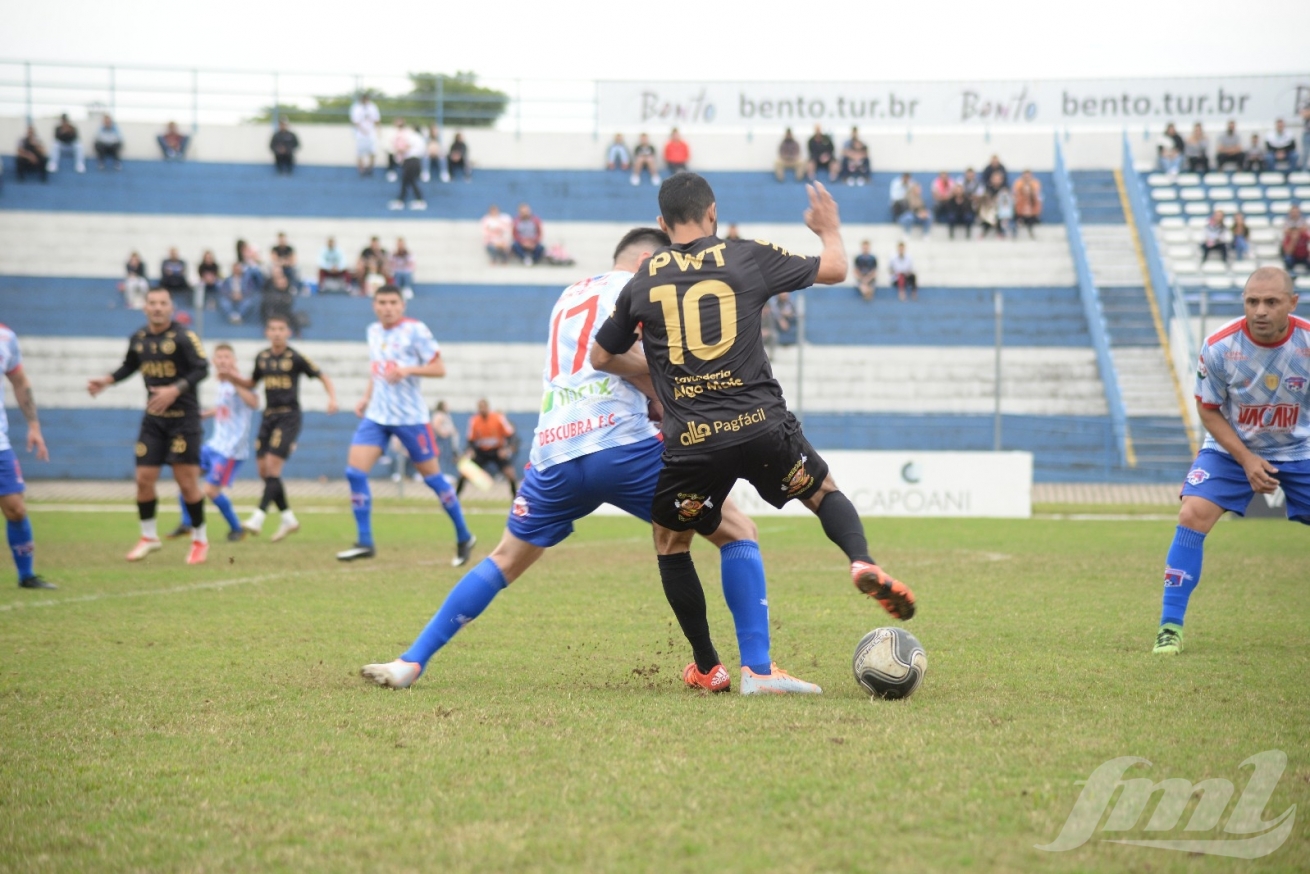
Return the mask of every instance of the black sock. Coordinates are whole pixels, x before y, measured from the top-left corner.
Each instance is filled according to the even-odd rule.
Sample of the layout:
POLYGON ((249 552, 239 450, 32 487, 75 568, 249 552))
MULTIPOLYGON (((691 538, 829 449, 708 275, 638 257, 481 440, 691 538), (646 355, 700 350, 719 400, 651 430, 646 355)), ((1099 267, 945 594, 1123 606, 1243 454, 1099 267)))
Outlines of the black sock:
POLYGON ((675 614, 684 633, 692 647, 696 664, 701 673, 706 673, 719 664, 719 658, 712 643, 706 613, 706 600, 690 552, 658 556, 659 569, 666 597, 675 614))
POLYGON ((458 478, 456 489, 456 497, 462 496, 462 492, 467 482, 467 478, 462 475, 458 478))
POLYGON ((201 499, 194 503, 186 503, 187 512, 191 521, 191 528, 197 529, 204 524, 204 511, 205 501, 203 495, 201 499))
POLYGON ((155 518, 158 502, 156 498, 148 501, 137 501, 139 520, 146 521, 155 518))
POLYGON ((516 480, 512 477, 508 477, 507 480, 511 493, 512 500, 517 498, 517 485, 516 480))
POLYGON ((821 522, 825 535, 845 553, 850 561, 860 561, 874 563, 868 552, 868 547, 861 521, 853 505, 841 491, 827 493, 816 514, 821 522))
POLYGON ((268 486, 271 490, 271 496, 272 500, 279 511, 284 511, 288 508, 284 485, 280 477, 271 477, 267 479, 268 486))
POLYGON ((269 505, 273 501, 272 492, 272 482, 274 478, 270 477, 264 477, 264 490, 259 503, 259 508, 260 512, 266 512, 269 505))

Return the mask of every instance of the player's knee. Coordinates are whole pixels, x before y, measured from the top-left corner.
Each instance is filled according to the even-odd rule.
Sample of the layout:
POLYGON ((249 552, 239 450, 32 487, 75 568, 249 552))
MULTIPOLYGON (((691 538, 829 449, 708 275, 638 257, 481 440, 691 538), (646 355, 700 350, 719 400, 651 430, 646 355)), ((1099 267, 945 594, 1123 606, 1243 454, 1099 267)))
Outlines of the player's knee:
POLYGON ((1189 499, 1183 501, 1179 514, 1178 521, 1180 526, 1204 534, 1208 534, 1218 520, 1223 515, 1224 510, 1211 502, 1200 499, 1189 499))
POLYGON ((26 517, 25 508, 21 500, 16 502, 4 502, 0 509, 3 513, 4 518, 9 522, 21 522, 26 517))

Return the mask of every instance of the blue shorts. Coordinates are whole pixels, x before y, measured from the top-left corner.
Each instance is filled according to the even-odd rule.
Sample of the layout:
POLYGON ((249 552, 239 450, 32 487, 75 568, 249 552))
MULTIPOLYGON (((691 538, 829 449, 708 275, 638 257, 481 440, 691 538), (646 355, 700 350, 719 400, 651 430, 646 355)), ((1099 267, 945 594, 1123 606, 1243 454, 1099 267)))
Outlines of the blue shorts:
POLYGON ((12 448, 0 451, 0 495, 19 494, 25 492, 25 484, 23 479, 20 465, 12 448))
MULTIPOLYGON (((1229 455, 1212 449, 1203 449, 1198 455, 1186 478, 1181 492, 1182 496, 1198 496, 1239 515, 1244 515, 1248 505, 1255 494, 1242 466, 1229 455)), ((1280 471, 1275 475, 1285 495, 1287 516, 1291 520, 1310 525, 1310 460, 1272 463, 1280 471)))
POLYGON ((221 488, 229 487, 231 482, 243 461, 228 458, 207 445, 201 447, 200 460, 200 466, 205 475, 205 481, 221 488))
POLYGON ((572 534, 574 521, 590 514, 603 503, 609 503, 646 522, 650 522, 652 504, 662 466, 663 442, 656 437, 634 444, 603 450, 542 469, 529 468, 520 485, 506 527, 515 538, 545 548, 556 545, 572 534))
POLYGON ((407 425, 385 425, 366 418, 360 422, 352 439, 352 445, 362 445, 375 446, 385 451, 389 438, 395 436, 400 440, 411 460, 416 464, 436 458, 438 452, 434 434, 430 423, 407 425))

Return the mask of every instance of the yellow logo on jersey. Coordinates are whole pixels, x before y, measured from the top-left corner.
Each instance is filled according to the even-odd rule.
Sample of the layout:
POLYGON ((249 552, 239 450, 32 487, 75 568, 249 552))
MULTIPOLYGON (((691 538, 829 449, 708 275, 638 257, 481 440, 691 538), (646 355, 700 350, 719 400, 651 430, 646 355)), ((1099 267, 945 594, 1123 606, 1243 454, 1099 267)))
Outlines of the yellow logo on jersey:
POLYGON ((165 339, 160 345, 160 351, 166 355, 170 355, 174 353, 176 349, 176 344, 170 339, 165 339))
POLYGON ((680 442, 685 446, 689 446, 701 443, 711 434, 711 427, 707 424, 696 424, 693 419, 687 422, 686 432, 680 436, 680 442))
POLYGON ((1272 374, 1266 374, 1264 378, 1264 382, 1267 388, 1271 391, 1277 390, 1280 380, 1279 376, 1271 373, 1272 374))
POLYGON ((283 371, 289 371, 293 368, 293 363, 290 357, 287 357, 281 360, 280 366, 283 371))

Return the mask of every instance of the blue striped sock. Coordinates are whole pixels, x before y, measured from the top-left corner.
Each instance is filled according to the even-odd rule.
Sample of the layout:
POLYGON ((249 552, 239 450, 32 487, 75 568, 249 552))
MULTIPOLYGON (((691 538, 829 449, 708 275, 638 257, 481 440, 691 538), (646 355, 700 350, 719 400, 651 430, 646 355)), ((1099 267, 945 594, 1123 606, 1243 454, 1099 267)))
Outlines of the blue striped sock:
POLYGON ((1169 622, 1182 626, 1190 597, 1199 582, 1202 570, 1204 534, 1180 525, 1176 529, 1175 537, 1167 554, 1162 604, 1161 624, 1169 622))
POLYGON ((358 533, 357 541, 361 546, 373 547, 374 543, 371 528, 371 492, 368 481, 367 474, 353 467, 347 467, 346 476, 350 485, 353 512, 356 520, 358 533))
POLYGON ((457 542, 462 544, 467 542, 471 536, 464 519, 460 502, 454 489, 444 475, 439 472, 424 478, 425 483, 435 492, 454 525, 457 536, 457 542))
POLYGON ((220 512, 229 525, 232 531, 237 531, 241 530, 240 520, 235 512, 229 497, 223 493, 219 493, 212 501, 215 506, 220 512))
POLYGON ((7 521, 7 528, 8 541, 17 570, 20 582, 34 575, 34 550, 33 535, 30 520, 26 517, 19 521, 7 521))
POLYGON ((465 625, 477 618, 508 584, 499 568, 490 558, 486 558, 468 572, 455 586, 447 596, 441 607, 411 646, 400 658, 405 661, 417 663, 425 667, 429 660, 465 625))

